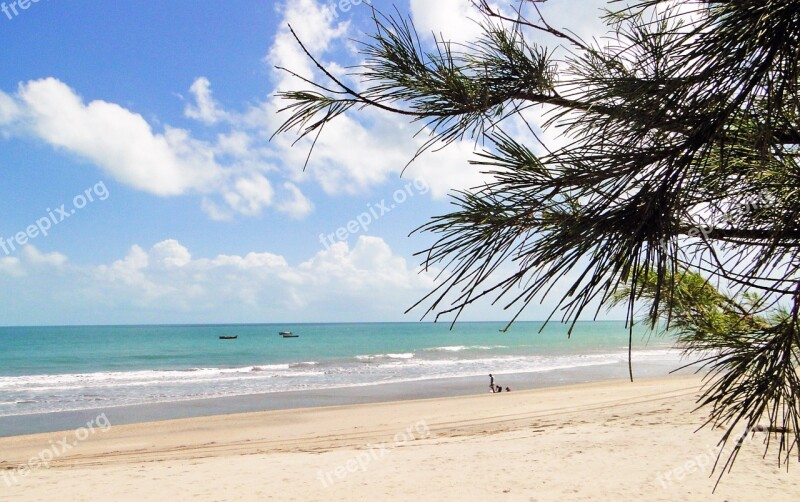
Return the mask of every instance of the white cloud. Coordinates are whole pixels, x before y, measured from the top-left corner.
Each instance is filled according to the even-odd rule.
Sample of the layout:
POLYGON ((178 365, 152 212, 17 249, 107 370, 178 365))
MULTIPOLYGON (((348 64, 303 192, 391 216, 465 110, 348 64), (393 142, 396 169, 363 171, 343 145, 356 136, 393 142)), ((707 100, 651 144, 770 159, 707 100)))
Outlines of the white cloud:
POLYGON ((20 257, 15 256, 11 256, 0 258, 0 276, 5 275, 11 277, 18 278, 27 276, 31 272, 44 271, 51 274, 54 269, 62 269, 67 263, 67 257, 59 252, 45 253, 40 251, 32 245, 27 245, 21 249, 20 257))
POLYGON ((110 266, 102 265, 98 267, 95 272, 96 277, 102 280, 101 284, 106 282, 119 281, 131 286, 146 283, 142 270, 149 266, 149 254, 139 246, 134 244, 125 258, 113 262, 110 266))
MULTIPOLYGON (((352 246, 340 241, 302 261, 267 252, 252 252, 241 255, 221 255, 211 258, 195 258, 189 249, 176 240, 164 240, 147 249, 135 244, 124 257, 107 264, 92 266, 74 265, 61 253, 43 253, 29 244, 19 256, 0 258, 0 314, 7 324, 61 324, 65 322, 122 324, 129 323, 273 322, 278 321, 309 322, 416 320, 425 309, 417 309, 409 320, 402 312, 435 288, 436 269, 421 273, 416 264, 395 253, 382 238, 361 236, 352 246)), ((471 305, 463 320, 509 319, 515 312, 488 305, 493 297, 471 305)), ((556 287, 546 301, 527 310, 526 319, 543 319, 570 285, 567 280, 556 287)), ((609 318, 619 318, 622 314, 618 308, 609 318)), ((501 273, 513 273, 513 268, 505 267, 501 273)))
MULTIPOLYGON (((589 42, 593 37, 600 37, 608 31, 602 19, 604 8, 622 8, 622 6, 609 6, 608 0, 583 0, 579 2, 570 1, 552 2, 546 2, 539 5, 539 10, 548 24, 556 29, 568 31, 589 42)), ((554 46, 565 42, 548 34, 539 31, 531 33, 534 40, 554 46)), ((538 21, 538 17, 534 13, 530 13, 531 20, 538 21)))
POLYGON ((156 244, 152 249, 149 256, 152 260, 152 264, 167 268, 179 268, 185 266, 192 262, 191 255, 188 249, 175 240, 167 240, 156 244))
POLYGON ((288 263, 283 257, 269 253, 260 253, 250 252, 245 257, 237 256, 221 255, 212 260, 202 260, 198 263, 202 263, 204 268, 225 267, 231 267, 242 270, 264 268, 276 270, 288 269, 288 263))
POLYGON ((59 268, 66 264, 67 260, 66 256, 58 252, 46 253, 42 253, 35 247, 31 245, 23 247, 23 252, 25 259, 27 262, 37 266, 46 266, 59 268))
POLYGON ((176 195, 192 189, 207 189, 219 180, 221 173, 201 144, 193 142, 186 131, 170 128, 162 134, 155 134, 143 117, 118 105, 98 100, 87 104, 67 85, 53 78, 49 78, 21 84, 18 93, 18 102, 32 131, 42 140, 92 161, 116 179, 133 187, 159 195, 176 195))
POLYGON ((400 318, 403 310, 430 288, 432 281, 430 274, 420 274, 401 257, 395 254, 381 238, 361 236, 351 249, 346 243, 338 243, 295 265, 282 256, 264 252, 241 255, 222 255, 212 258, 193 258, 190 250, 175 240, 164 240, 147 250, 137 245, 132 246, 126 256, 109 264, 94 266, 71 265, 60 253, 44 254, 29 245, 19 257, 0 258, 0 315, 9 322, 63 322, 65 316, 85 322, 197 322, 201 320, 269 320, 269 315, 298 320, 354 320, 400 318), (39 308, 37 297, 29 290, 47 290, 52 297, 46 312, 39 308), (99 303, 112 318, 103 318, 95 310, 99 303), (5 300, 12 297, 16 302, 13 310, 5 300), (20 318, 26 309, 32 318, 20 318), (58 267, 59 274, 53 274, 52 267, 58 267))
POLYGON ((307 277, 314 277, 317 284, 338 289, 341 293, 348 294, 362 293, 366 295, 386 293, 386 289, 393 288, 405 289, 432 284, 421 279, 417 274, 409 269, 404 258, 394 255, 389 247, 382 239, 376 237, 360 236, 352 251, 345 242, 336 243, 326 250, 320 252, 311 259, 298 267, 298 271, 307 277))
POLYGON ((213 200, 205 196, 202 200, 202 209, 207 216, 214 221, 229 221, 233 219, 234 213, 218 204, 213 200))
MULTIPOLYGON (((283 18, 280 23, 275 39, 265 59, 270 65, 284 67, 306 78, 314 77, 313 64, 304 53, 291 34, 289 27, 290 25, 309 51, 315 55, 320 55, 331 48, 333 42, 344 37, 348 33, 349 25, 347 21, 337 22, 337 15, 333 8, 333 2, 329 5, 315 0, 294 0, 285 3, 282 7, 283 18)), ((288 84, 291 79, 286 72, 277 73, 278 81, 278 90, 286 90, 283 84, 288 84)))
POLYGON ((229 155, 238 158, 247 158, 253 149, 253 140, 250 135, 243 131, 234 131, 228 134, 219 134, 217 141, 217 152, 221 155, 229 155))
POLYGON ((213 97, 210 87, 210 81, 205 77, 198 77, 190 88, 190 92, 193 96, 195 100, 195 104, 187 104, 184 111, 186 116, 200 121, 208 125, 214 124, 226 117, 226 113, 220 109, 213 97))
POLYGON ((404 175, 410 178, 420 178, 425 181, 429 188, 431 196, 436 199, 443 199, 454 189, 470 189, 485 184, 491 178, 481 173, 481 169, 468 163, 474 159, 474 142, 455 142, 442 151, 430 152, 410 165, 404 175))
MULTIPOLYGON (((262 174, 276 170, 264 157, 269 153, 251 145, 252 139, 245 131, 236 131, 219 135, 216 144, 196 139, 190 131, 166 126, 163 132, 156 132, 142 116, 116 104, 98 100, 87 103, 69 86, 53 77, 21 84, 15 97, 0 92, 0 125, 8 133, 27 133, 53 146, 90 161, 116 180, 136 189, 160 196, 173 196, 196 193, 205 195, 203 207, 212 218, 223 219, 220 215, 230 217, 236 212, 249 216, 257 216, 273 202, 273 193, 270 181, 262 174), (211 199, 216 196, 228 204, 226 209, 211 199)), ((221 118, 226 112, 206 109, 201 113, 221 118)), ((202 93, 203 85, 193 87, 194 91, 202 93)))
POLYGON ((12 97, 0 91, 0 124, 10 123, 18 118, 20 112, 19 107, 12 97))
POLYGON ((302 218, 311 212, 314 207, 313 203, 303 194, 297 186, 289 182, 283 183, 283 189, 288 193, 277 205, 278 209, 294 218, 302 218))
POLYGON ((5 275, 15 277, 21 277, 25 275, 25 271, 19 258, 15 257, 4 257, 0 259, 0 275, 5 275))
POLYGON ((418 32, 422 37, 430 37, 434 35, 447 41, 462 42, 476 39, 483 32, 475 21, 480 19, 479 13, 472 4, 471 0, 410 0, 411 14, 418 32))
POLYGON ((261 175, 256 174, 248 178, 241 178, 235 181, 232 188, 225 193, 224 197, 229 206, 241 213, 245 215, 255 216, 261 213, 262 209, 271 205, 274 195, 274 191, 271 184, 268 179, 261 175))

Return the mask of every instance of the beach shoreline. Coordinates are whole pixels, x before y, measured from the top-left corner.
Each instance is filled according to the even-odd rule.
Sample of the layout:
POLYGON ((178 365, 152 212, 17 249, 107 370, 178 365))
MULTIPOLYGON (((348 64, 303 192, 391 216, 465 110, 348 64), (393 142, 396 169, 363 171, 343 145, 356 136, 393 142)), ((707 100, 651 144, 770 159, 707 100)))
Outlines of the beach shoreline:
MULTIPOLYGON (((540 322, 518 322, 512 332, 501 332, 502 323, 461 323, 454 327, 428 323, 360 323, 305 325, 262 325, 134 326, 27 328, 0 329, 4 350, 0 352, 0 436, 4 436, 73 427, 74 410, 103 409, 115 411, 117 424, 191 416, 360 402, 350 397, 363 391, 339 390, 362 386, 367 395, 386 394, 365 388, 387 383, 398 383, 396 392, 389 388, 389 400, 483 392, 489 382, 480 381, 490 373, 539 374, 544 383, 522 383, 522 388, 588 381, 597 373, 601 379, 626 378, 630 334, 624 322, 580 323, 570 338, 566 325, 554 324, 546 327, 540 322), (288 341, 277 335, 279 329, 293 330, 299 337, 288 341), (560 382, 557 375, 576 367, 573 375, 560 382), (236 341, 220 341, 219 336, 237 335, 236 341), (29 420, 3 419, 24 414, 29 420), (581 378, 582 367, 590 377, 581 378)), ((672 364, 664 373, 681 365, 681 353, 670 336, 652 338, 650 331, 637 328, 633 348, 634 371, 661 363, 672 364)))
POLYGON ((772 501, 795 500, 800 492, 800 471, 796 465, 780 469, 772 456, 762 459, 763 447, 756 440, 744 447, 732 471, 712 495, 716 475, 712 477, 710 453, 723 430, 697 427, 706 419, 703 411, 692 413, 700 386, 699 376, 682 376, 593 383, 489 394, 272 411, 123 425, 96 421, 84 440, 76 441, 62 432, 0 438, 0 494, 15 500, 46 500, 56 493, 64 500, 88 500, 99 494, 123 501, 159 498, 182 500, 317 500, 373 498, 459 500, 750 500, 768 496, 772 501), (71 446, 38 468, 30 467, 24 477, 17 467, 65 440, 71 446))
MULTIPOLYGON (((52 412, 0 416, 0 438, 13 436, 62 431, 77 428, 103 412, 114 424, 121 425, 244 413, 344 405, 363 404, 456 396, 466 396, 488 393, 488 374, 466 377, 437 378, 367 385, 252 394, 110 407, 102 407, 52 412)), ((509 373, 495 372, 497 383, 516 391, 578 384, 624 380, 629 376, 627 364, 618 363, 586 367, 564 368, 539 372, 509 373)), ((677 369, 682 365, 671 362, 648 362, 634 365, 634 378, 666 377, 672 374, 693 374, 694 368, 677 369)))

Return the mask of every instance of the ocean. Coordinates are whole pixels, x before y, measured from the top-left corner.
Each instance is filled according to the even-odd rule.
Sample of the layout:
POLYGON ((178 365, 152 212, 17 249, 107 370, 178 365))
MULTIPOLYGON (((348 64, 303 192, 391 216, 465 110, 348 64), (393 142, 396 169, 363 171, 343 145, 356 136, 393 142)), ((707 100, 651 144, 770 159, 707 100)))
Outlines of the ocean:
MULTIPOLYGON (((0 417, 166 403, 203 399, 309 390, 334 394, 340 389, 413 382, 483 376, 493 373, 502 384, 502 374, 554 374, 560 371, 591 375, 600 367, 627 367, 628 332, 623 322, 579 322, 568 340, 566 324, 549 323, 543 331, 541 322, 518 322, 507 332, 501 332, 504 323, 459 323, 451 330, 449 324, 415 323, 316 324, 24 327, 0 328, 0 417), (299 337, 283 339, 278 331, 292 331, 299 337), (219 336, 237 336, 237 340, 220 340, 219 336)), ((638 329, 634 333, 633 363, 640 367, 660 366, 666 372, 684 364, 673 340, 638 329)))

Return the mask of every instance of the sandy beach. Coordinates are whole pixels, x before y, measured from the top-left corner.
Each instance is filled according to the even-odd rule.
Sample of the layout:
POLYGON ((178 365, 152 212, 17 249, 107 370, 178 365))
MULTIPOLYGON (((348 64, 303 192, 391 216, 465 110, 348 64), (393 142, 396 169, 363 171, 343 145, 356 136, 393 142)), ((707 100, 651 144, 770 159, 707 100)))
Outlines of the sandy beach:
POLYGON ((704 419, 703 411, 691 413, 701 381, 693 375, 622 382, 599 383, 496 394, 231 415, 116 426, 101 416, 81 430, 0 439, 0 500, 94 500, 98 498, 127 501, 154 500, 539 500, 797 500, 800 495, 800 465, 779 468, 773 455, 763 459, 762 436, 747 442, 733 469, 712 495, 716 476, 710 473, 720 429, 694 432, 704 419), (26 462, 31 468, 19 469, 26 462))

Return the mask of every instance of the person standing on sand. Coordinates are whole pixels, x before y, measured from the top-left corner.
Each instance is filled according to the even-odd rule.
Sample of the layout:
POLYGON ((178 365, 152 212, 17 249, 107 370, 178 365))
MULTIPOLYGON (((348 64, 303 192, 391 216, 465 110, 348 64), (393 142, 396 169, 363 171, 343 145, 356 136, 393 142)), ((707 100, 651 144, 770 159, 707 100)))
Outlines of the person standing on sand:
POLYGON ((494 383, 494 378, 492 374, 489 374, 490 380, 490 391, 493 393, 497 392, 496 391, 494 383))

